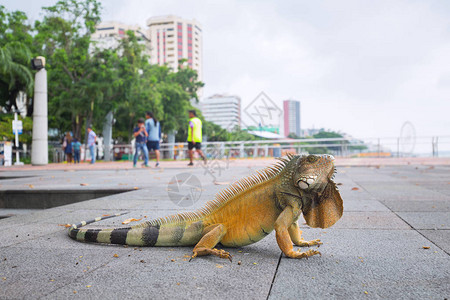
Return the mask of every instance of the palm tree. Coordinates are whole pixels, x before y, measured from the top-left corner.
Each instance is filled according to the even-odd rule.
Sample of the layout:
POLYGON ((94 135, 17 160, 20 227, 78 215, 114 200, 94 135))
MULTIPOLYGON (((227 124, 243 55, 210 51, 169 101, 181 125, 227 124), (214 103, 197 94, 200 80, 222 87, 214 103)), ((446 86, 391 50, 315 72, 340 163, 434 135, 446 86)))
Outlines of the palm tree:
POLYGON ((0 47, 0 105, 5 106, 9 112, 14 106, 17 110, 16 97, 20 91, 27 93, 29 95, 32 93, 34 84, 33 75, 30 68, 31 52, 27 46, 19 42, 14 41, 6 44, 2 47, 0 47))

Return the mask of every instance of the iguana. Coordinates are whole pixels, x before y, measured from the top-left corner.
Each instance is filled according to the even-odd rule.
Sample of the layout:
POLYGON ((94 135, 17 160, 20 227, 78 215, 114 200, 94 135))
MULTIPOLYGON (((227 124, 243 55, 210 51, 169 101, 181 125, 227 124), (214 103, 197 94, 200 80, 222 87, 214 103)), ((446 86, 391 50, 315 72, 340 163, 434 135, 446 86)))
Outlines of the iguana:
POLYGON ((293 244, 302 247, 322 244, 319 239, 308 241, 303 240, 297 221, 302 212, 307 224, 312 227, 326 228, 333 225, 343 214, 343 201, 333 180, 335 169, 333 155, 310 155, 306 156, 288 155, 287 157, 279 159, 278 163, 234 183, 216 195, 214 200, 207 202, 205 206, 196 212, 187 212, 156 219, 129 227, 102 229, 79 229, 84 225, 104 219, 100 217, 93 220, 74 225, 69 230, 69 236, 79 241, 138 246, 194 246, 192 258, 211 254, 223 258, 231 259, 230 253, 213 247, 219 243, 226 247, 239 247, 254 243, 262 239, 275 229, 277 242, 282 252, 289 258, 303 258, 321 253, 317 250, 293 251, 293 244))

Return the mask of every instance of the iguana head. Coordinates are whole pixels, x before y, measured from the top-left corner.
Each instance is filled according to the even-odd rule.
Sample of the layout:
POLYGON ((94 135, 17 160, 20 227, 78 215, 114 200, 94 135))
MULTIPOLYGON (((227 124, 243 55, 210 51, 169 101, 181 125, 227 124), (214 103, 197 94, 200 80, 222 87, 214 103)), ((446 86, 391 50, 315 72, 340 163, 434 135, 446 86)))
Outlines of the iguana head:
POLYGON ((296 170, 294 177, 294 182, 300 191, 302 204, 302 209, 305 220, 309 226, 314 227, 326 228, 331 226, 343 215, 343 202, 341 197, 333 180, 335 171, 334 162, 334 157, 330 155, 309 155, 300 157, 297 161, 296 170))
POLYGON ((334 157, 331 155, 309 155, 300 157, 297 162, 297 167, 295 180, 296 184, 301 190, 309 192, 321 192, 326 186, 332 178, 334 174, 335 170, 334 163, 334 157))

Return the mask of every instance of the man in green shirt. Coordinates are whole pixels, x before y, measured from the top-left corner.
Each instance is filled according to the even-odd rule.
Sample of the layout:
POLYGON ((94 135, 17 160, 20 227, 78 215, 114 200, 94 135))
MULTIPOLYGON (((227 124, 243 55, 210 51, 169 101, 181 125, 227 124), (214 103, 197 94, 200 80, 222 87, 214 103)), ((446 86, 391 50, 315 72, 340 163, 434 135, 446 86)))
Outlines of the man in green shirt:
POLYGON ((193 166, 193 149, 195 148, 197 152, 202 158, 206 165, 206 158, 204 154, 201 149, 202 135, 202 123, 200 119, 196 115, 195 110, 190 110, 189 115, 190 121, 189 119, 188 137, 187 142, 188 140, 188 150, 189 154, 190 162, 187 166, 193 166))

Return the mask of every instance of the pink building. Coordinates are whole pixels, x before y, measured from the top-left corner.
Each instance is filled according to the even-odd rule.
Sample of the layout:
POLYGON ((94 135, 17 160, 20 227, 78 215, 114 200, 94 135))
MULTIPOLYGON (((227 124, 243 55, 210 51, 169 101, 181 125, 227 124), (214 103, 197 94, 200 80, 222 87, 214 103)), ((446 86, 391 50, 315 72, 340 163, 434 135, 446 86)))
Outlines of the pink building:
POLYGON ((202 65, 202 31, 200 23, 195 20, 188 20, 172 15, 160 16, 152 17, 147 20, 148 29, 147 34, 150 40, 150 63, 161 65, 166 64, 176 72, 179 67, 179 59, 187 59, 186 64, 191 68, 197 71, 199 80, 203 80, 202 65))
POLYGON ((295 100, 287 100, 283 101, 284 123, 284 134, 286 137, 291 133, 292 133, 299 137, 301 136, 300 117, 300 102, 295 100))

